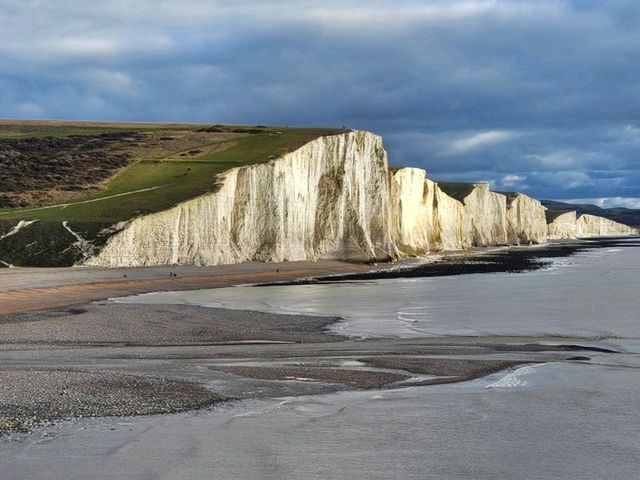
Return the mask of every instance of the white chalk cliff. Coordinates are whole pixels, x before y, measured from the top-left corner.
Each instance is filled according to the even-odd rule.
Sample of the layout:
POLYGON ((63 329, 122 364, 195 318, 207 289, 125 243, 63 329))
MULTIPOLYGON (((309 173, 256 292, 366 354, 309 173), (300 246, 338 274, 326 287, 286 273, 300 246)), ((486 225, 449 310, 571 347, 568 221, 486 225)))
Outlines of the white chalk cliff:
POLYGON ((465 230, 465 206, 460 202, 444 193, 437 183, 427 179, 425 182, 426 189, 431 200, 433 215, 432 231, 430 237, 431 245, 433 251, 442 251, 461 250, 469 248, 472 244, 472 239, 465 230))
POLYGON ((547 239, 547 233, 546 208, 537 200, 521 193, 507 196, 507 242, 511 245, 523 245, 544 243, 547 239))
POLYGON ((379 136, 366 132, 355 131, 347 133, 319 138, 271 162, 232 169, 219 178, 220 187, 216 192, 187 201, 167 210, 134 219, 120 232, 113 236, 99 254, 88 260, 85 264, 111 267, 174 264, 212 265, 252 260, 265 261, 286 261, 329 258, 345 258, 357 260, 387 259, 398 256, 391 229, 387 156, 379 136))
POLYGON ((636 233, 636 229, 620 223, 598 216, 584 214, 579 216, 577 220, 576 235, 578 237, 607 236, 608 235, 626 235, 636 233))
POLYGON ((437 251, 466 249, 472 246, 543 243, 548 238, 570 238, 617 233, 632 233, 633 229, 614 222, 561 214, 547 225, 544 207, 536 200, 522 194, 505 195, 490 191, 488 184, 439 184, 427 179, 424 169, 404 168, 390 172, 381 137, 367 132, 353 131, 316 139, 296 150, 270 162, 231 169, 216 179, 217 191, 184 202, 164 211, 135 218, 114 234, 97 254, 86 260, 84 264, 109 267, 178 264, 212 265, 248 261, 287 261, 330 258, 364 261, 382 260, 437 251))
POLYGON ((418 168, 402 168, 391 174, 391 197, 392 217, 394 221, 395 241, 398 249, 406 254, 419 254, 428 253, 431 247, 430 239, 433 229, 433 193, 428 191, 425 183, 426 171, 418 168))
POLYGON ((566 239, 576 239, 577 221, 577 216, 575 211, 569 211, 567 212, 549 212, 548 219, 549 222, 547 226, 548 227, 547 238, 551 240, 566 239))
POLYGON ((475 185, 471 193, 464 197, 463 231, 467 237, 471 239, 472 245, 481 247, 508 244, 507 237, 506 196, 490 191, 488 183, 480 183, 475 185))
POLYGON ((464 206, 461 202, 447 195, 439 188, 438 184, 426 178, 425 170, 414 168, 402 168, 393 173, 391 179, 391 203, 396 235, 395 239, 398 250, 403 254, 410 255, 425 253, 432 251, 455 250, 467 248, 471 245, 471 238, 463 231, 464 206))

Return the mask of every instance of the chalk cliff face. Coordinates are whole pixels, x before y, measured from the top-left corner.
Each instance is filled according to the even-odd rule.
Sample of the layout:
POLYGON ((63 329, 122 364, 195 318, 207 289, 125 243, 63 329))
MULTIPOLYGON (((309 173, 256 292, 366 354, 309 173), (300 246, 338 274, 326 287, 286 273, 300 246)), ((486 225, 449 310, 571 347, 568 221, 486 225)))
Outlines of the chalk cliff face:
POLYGON ((577 222, 576 233, 577 237, 607 236, 608 235, 625 235, 637 233, 635 229, 626 225, 601 217, 585 214, 578 217, 577 222))
POLYGON ((473 186, 473 190, 464 198, 463 229, 463 235, 471 239, 473 246, 484 246, 507 245, 506 196, 491 192, 487 183, 480 183, 473 186))
POLYGON ((556 215, 552 218, 549 218, 547 238, 550 239, 572 239, 576 238, 577 219, 575 210, 556 215))
POLYGON ((459 201, 443 192, 437 183, 427 179, 425 183, 428 194, 432 200, 433 210, 432 231, 430 238, 432 250, 437 251, 460 250, 469 248, 472 244, 472 238, 465 229, 465 206, 459 201))
POLYGON ((387 157, 380 137, 367 132, 354 131, 347 133, 319 138, 272 162, 233 169, 220 178, 218 191, 183 203, 165 211, 134 219, 120 232, 114 235, 98 255, 86 261, 87 265, 110 266, 137 266, 171 264, 209 265, 247 261, 278 261, 329 258, 346 258, 358 260, 388 259, 398 255, 392 236, 387 157))
POLYGON ((415 168, 402 168, 391 174, 391 201, 393 224, 395 235, 394 239, 399 250, 404 254, 413 255, 427 253, 431 248, 430 236, 433 230, 433 193, 427 190, 425 182, 426 170, 415 168))
POLYGON ((425 253, 432 251, 455 250, 467 248, 471 245, 471 237, 465 235, 463 228, 464 204, 444 193, 436 183, 426 178, 426 173, 423 169, 411 168, 402 168, 393 173, 391 184, 391 201, 396 235, 395 239, 398 248, 403 254, 410 255, 425 253))
POLYGON ((521 193, 507 196, 507 210, 506 214, 507 222, 507 240, 510 245, 518 245, 537 244, 545 242, 547 237, 547 225, 545 213, 545 209, 539 201, 521 193))
MULTIPOLYGON (((424 169, 404 168, 390 172, 381 138, 368 132, 354 131, 317 139, 292 152, 270 162, 230 170, 217 179, 218 191, 185 202, 165 211, 139 217, 116 229, 102 249, 93 248, 84 264, 110 267, 174 264, 210 265, 248 261, 284 261, 331 258, 370 261, 382 260, 437 251, 461 250, 474 246, 517 245, 543 242, 548 238, 571 238, 586 236, 634 233, 634 229, 599 217, 584 215, 577 220, 575 212, 549 215, 539 201, 522 194, 501 194, 490 191, 488 184, 439 184, 427 179, 424 169)), ((75 232, 63 225, 70 234, 75 232)))

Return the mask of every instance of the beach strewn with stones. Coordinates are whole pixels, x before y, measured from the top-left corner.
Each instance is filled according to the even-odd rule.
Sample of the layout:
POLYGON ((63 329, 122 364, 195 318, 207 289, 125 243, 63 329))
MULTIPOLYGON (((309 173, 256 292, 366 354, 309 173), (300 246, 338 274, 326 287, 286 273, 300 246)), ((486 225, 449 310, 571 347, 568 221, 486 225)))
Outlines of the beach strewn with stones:
POLYGON ((188 382, 161 378, 103 372, 97 373, 67 369, 25 368, 4 368, 0 369, 0 432, 27 431, 45 421, 103 416, 124 416, 169 413, 182 410, 200 408, 212 405, 220 399, 214 393, 200 386, 188 382))
MULTIPOLYGON (((401 338, 358 338, 338 336, 330 328, 340 317, 275 314, 188 305, 112 303, 104 300, 97 303, 81 303, 59 308, 8 313, 0 317, 0 433, 27 431, 49 422, 90 417, 158 414, 203 408, 244 398, 326 393, 339 390, 392 388, 466 381, 530 363, 588 361, 592 351, 581 338, 565 338, 562 345, 543 344, 543 337, 422 337, 410 340, 401 338)), ((476 271, 489 265, 492 271, 532 270, 544 266, 546 258, 614 245, 616 240, 604 240, 600 243, 559 244, 544 248, 527 248, 452 256, 414 265, 371 266, 369 274, 361 270, 357 278, 439 274, 445 265, 452 274, 476 271)), ((116 277, 102 280, 104 293, 112 293, 109 283, 119 281, 116 277)), ((7 295, 29 296, 29 291, 5 289, 7 295)), ((346 278, 355 278, 348 265, 341 266, 346 278)), ((127 275, 135 278, 146 274, 132 270, 127 275)), ((55 282, 43 285, 39 289, 56 288, 55 282)), ((315 281, 338 281, 336 276, 315 281)), ((272 281, 279 278, 270 267, 272 281)), ((99 298, 100 288, 91 293, 99 298)), ((188 282, 188 273, 179 270, 188 282)))

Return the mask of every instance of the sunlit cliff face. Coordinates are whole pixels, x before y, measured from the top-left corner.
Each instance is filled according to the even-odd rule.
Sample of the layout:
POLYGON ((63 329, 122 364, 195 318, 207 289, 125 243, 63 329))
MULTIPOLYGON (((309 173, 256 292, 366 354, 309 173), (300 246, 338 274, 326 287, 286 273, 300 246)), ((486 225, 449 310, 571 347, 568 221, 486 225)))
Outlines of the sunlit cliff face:
POLYGON ((623 233, 632 233, 630 228, 610 221, 603 222, 581 217, 576 224, 575 216, 556 219, 547 230, 544 207, 536 200, 521 194, 511 197, 490 191, 488 184, 469 184, 469 192, 459 199, 450 197, 420 169, 405 168, 392 172, 388 169, 387 156, 379 136, 362 130, 315 139, 297 150, 269 163, 232 169, 222 176, 218 191, 187 201, 168 210, 136 218, 112 237, 98 254, 87 260, 86 264, 112 267, 175 264, 213 265, 254 260, 271 262, 331 258, 370 261, 384 260, 436 251, 459 250, 475 246, 510 245, 542 243, 549 237, 558 238, 623 233))

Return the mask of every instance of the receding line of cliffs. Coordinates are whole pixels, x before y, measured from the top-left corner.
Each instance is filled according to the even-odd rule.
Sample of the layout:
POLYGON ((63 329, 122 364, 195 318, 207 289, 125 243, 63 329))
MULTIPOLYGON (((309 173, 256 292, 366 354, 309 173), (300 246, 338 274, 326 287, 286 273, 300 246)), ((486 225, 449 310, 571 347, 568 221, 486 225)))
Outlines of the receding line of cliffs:
POLYGON ((520 193, 492 193, 487 183, 467 184, 435 182, 428 179, 424 170, 416 168, 389 169, 387 155, 380 136, 364 131, 350 131, 313 140, 300 148, 268 163, 230 169, 217 180, 221 187, 216 191, 184 202, 167 210, 135 218, 111 237, 98 253, 85 260, 84 264, 109 267, 177 264, 216 265, 254 260, 272 262, 318 259, 344 259, 362 261, 386 260, 438 251, 464 250, 472 247, 535 244, 552 239, 638 233, 635 229, 603 218, 584 215, 577 217, 575 212, 550 212, 537 200, 520 193))

